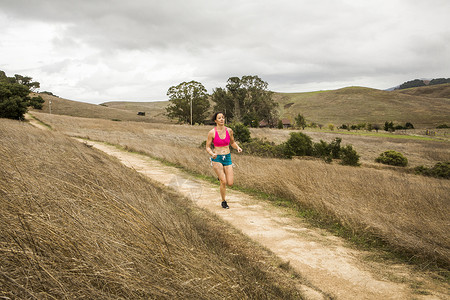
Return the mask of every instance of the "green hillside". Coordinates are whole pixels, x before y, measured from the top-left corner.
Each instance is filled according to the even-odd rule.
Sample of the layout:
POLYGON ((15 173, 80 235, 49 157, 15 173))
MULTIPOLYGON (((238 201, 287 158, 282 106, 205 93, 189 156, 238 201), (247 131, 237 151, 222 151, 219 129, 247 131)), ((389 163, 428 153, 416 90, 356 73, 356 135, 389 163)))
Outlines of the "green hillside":
POLYGON ((445 123, 450 123, 450 98, 434 98, 408 94, 396 91, 392 92, 362 87, 348 87, 342 89, 327 91, 304 93, 277 93, 276 98, 280 105, 280 113, 283 118, 288 118, 294 121, 295 116, 300 113, 306 118, 308 122, 314 122, 325 125, 331 123, 335 125, 365 123, 365 122, 382 125, 386 121, 392 121, 395 123, 402 123, 411 122, 417 127, 433 127, 445 123))
POLYGON ((407 94, 411 95, 427 97, 436 98, 445 98, 449 99, 450 97, 450 84, 442 84, 438 85, 425 86, 421 87, 399 90, 394 91, 397 93, 407 94))

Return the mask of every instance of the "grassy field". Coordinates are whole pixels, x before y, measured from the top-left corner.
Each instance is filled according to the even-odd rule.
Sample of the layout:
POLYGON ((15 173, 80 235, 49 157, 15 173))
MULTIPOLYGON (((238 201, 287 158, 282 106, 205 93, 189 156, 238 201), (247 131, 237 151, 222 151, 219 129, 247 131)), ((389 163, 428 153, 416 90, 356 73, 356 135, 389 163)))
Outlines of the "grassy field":
MULTIPOLYGON (((307 208, 312 208, 326 218, 330 218, 338 221, 356 232, 368 232, 379 237, 393 247, 401 251, 405 251, 414 257, 422 257, 449 267, 450 248, 449 225, 450 208, 449 204, 450 186, 449 181, 399 172, 397 168, 386 168, 348 167, 335 164, 326 164, 320 161, 267 159, 242 155, 234 155, 236 183, 239 187, 255 190, 286 199, 307 208)), ((213 173, 209 165, 207 154, 199 146, 205 139, 209 128, 205 126, 190 126, 128 122, 114 122, 102 120, 76 118, 38 113, 37 117, 57 131, 71 135, 116 144, 180 166, 197 174, 212 177, 213 173)), ((411 139, 399 139, 388 137, 372 137, 353 135, 343 136, 343 144, 352 144, 362 156, 365 164, 373 164, 373 158, 381 152, 389 149, 398 150, 407 156, 412 165, 419 164, 429 165, 449 158, 449 142, 411 139)), ((286 130, 254 129, 252 135, 276 141, 284 141, 290 131, 286 130)), ((337 134, 320 132, 310 132, 314 139, 333 139, 337 134)))
MULTIPOLYGON (((88 147, 56 131, 43 131, 23 122, 0 119, 0 232, 0 298, 7 299, 230 299, 298 299, 302 297, 294 287, 302 280, 269 252, 254 244, 226 224, 198 209, 188 199, 183 199, 93 148, 88 147)), ((68 123, 78 120, 70 117, 60 117, 68 123)), ((102 127, 110 123, 91 119, 102 127)), ((127 138, 133 138, 135 134, 126 134, 127 138)), ((96 128, 99 135, 104 128, 96 128)), ((48 115, 50 120, 56 115, 48 115)))

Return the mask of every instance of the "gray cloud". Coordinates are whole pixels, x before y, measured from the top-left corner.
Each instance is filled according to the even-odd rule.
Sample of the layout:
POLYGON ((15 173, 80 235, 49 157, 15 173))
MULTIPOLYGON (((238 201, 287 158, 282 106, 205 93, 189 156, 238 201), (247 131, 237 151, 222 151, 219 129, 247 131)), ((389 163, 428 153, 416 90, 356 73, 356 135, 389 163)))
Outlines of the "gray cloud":
MULTIPOLYGON (((168 88, 183 81, 199 80, 211 91, 213 87, 224 86, 230 76, 257 75, 269 82, 269 88, 278 91, 297 91, 333 88, 350 85, 361 85, 384 89, 417 77, 448 77, 450 68, 450 23, 446 14, 450 8, 450 2, 442 0, 423 1, 391 0, 375 1, 327 0, 309 1, 283 0, 211 1, 203 0, 185 1, 179 0, 157 1, 94 1, 82 0, 72 3, 56 0, 43 0, 30 11, 28 0, 6 0, 0 4, 4 22, 0 33, 9 34, 11 41, 0 52, 0 65, 6 64, 2 59, 2 51, 11 51, 3 57, 14 57, 10 52, 17 48, 19 41, 13 38, 21 33, 19 24, 26 24, 31 28, 36 28, 35 24, 45 24, 42 31, 34 34, 48 37, 42 44, 34 43, 39 56, 30 58, 30 65, 26 70, 45 87, 60 89, 56 93, 69 98, 94 102, 128 98, 147 100, 153 99, 164 100, 168 88), (60 80, 54 79, 56 73, 60 80)), ((23 63, 8 59, 6 71, 24 70, 23 63)))

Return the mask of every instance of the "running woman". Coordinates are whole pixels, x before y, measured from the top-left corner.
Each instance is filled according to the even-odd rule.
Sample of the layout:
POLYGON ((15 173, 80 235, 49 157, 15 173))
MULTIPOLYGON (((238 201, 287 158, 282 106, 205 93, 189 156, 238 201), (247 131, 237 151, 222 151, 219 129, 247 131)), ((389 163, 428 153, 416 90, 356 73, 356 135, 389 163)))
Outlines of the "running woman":
POLYGON ((240 153, 242 150, 236 142, 235 142, 232 129, 225 126, 225 117, 223 113, 219 112, 214 114, 212 119, 217 125, 209 131, 206 143, 206 150, 211 157, 212 166, 220 182, 220 193, 222 202, 221 204, 223 208, 228 209, 229 207, 226 200, 226 186, 232 186, 234 181, 234 177, 229 145, 235 149, 240 153), (212 142, 214 146, 214 152, 211 148, 212 142))

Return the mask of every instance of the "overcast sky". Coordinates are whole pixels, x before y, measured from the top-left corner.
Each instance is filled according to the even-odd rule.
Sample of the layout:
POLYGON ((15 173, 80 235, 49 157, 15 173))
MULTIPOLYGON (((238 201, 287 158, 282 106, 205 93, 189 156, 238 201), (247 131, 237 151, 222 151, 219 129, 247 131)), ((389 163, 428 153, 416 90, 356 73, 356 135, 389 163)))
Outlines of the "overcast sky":
POLYGON ((225 87, 228 78, 234 76, 257 75, 269 84, 269 89, 278 92, 301 92, 334 89, 349 86, 363 86, 380 89, 386 89, 412 79, 450 77, 450 0, 444 0, 255 0, 114 0, 110 1, 96 0, 0 0, 0 68, 9 76, 16 74, 30 76, 41 83, 41 91, 50 91, 63 98, 92 103, 123 100, 134 101, 168 100, 166 94, 169 88, 182 82, 194 80, 201 82, 211 94, 215 87, 225 87))

